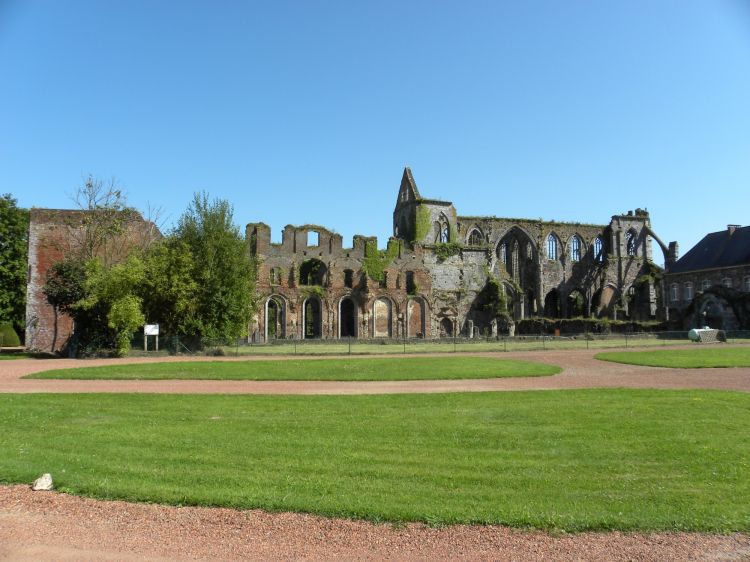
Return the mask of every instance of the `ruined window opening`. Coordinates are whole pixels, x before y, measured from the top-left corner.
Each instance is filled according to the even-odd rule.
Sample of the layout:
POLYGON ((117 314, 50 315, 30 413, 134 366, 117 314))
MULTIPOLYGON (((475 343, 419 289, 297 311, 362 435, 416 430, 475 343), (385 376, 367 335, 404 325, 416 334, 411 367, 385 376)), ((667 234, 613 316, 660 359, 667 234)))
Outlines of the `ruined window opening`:
POLYGON ((673 283, 670 287, 670 298, 671 302, 677 302, 679 298, 679 288, 677 283, 673 283))
POLYGON ((549 234, 547 241, 547 252, 549 260, 558 260, 558 251, 557 240, 554 234, 549 234))
POLYGON ((574 262, 579 262, 581 258, 581 243, 580 238, 575 234, 571 240, 571 260, 574 262))
POLYGON ((594 242, 594 261, 597 263, 602 263, 604 259, 604 245, 601 237, 597 237, 594 242))
POLYGON ((513 279, 517 280, 519 276, 519 263, 518 265, 519 257, 519 246, 516 240, 513 245, 512 256, 512 263, 511 272, 513 279))
POLYGON ((414 277, 414 271, 406 271, 406 292, 409 294, 416 294, 417 289, 414 277))
POLYGON ((442 222, 439 227, 439 238, 438 243, 448 243, 450 238, 450 232, 449 227, 447 222, 442 222))
POLYGON ((356 307, 354 301, 349 298, 343 298, 340 304, 340 311, 339 315, 340 327, 340 337, 344 338, 353 337, 357 337, 356 326, 357 328, 356 313, 356 307))
POLYGON ((527 242, 526 247, 526 259, 530 261, 534 260, 533 259, 533 250, 532 246, 530 242, 527 242))
POLYGON ((282 339, 285 337, 284 319, 283 305, 274 298, 270 298, 267 304, 266 326, 267 330, 267 340, 282 339))
POLYGON ((352 288, 353 286, 353 271, 349 269, 348 269, 344 271, 344 286, 347 288, 352 288))
POLYGON ((326 266, 320 260, 314 259, 308 259, 300 266, 299 281, 300 285, 324 285, 324 281, 326 272, 326 266))
POLYGON ((320 237, 318 232, 314 231, 307 231, 307 247, 315 247, 319 246, 320 242, 320 237))
POLYGON ((626 239, 627 253, 628 256, 636 256, 637 252, 636 240, 636 236, 633 231, 629 231, 626 235, 626 239))
POLYGON ((322 326, 321 303, 316 297, 311 299, 307 299, 304 304, 304 339, 316 339, 321 337, 322 331, 322 326))
POLYGON ((506 259, 508 258, 507 253, 507 245, 504 241, 499 247, 498 252, 498 256, 501 261, 504 265, 506 265, 508 260, 506 259))
POLYGON ((380 280, 379 284, 381 288, 386 288, 387 286, 388 273, 387 271, 383 271, 383 275, 381 280, 380 280))
POLYGON ((473 229, 469 235, 468 244, 471 246, 478 246, 482 245, 483 241, 481 232, 477 229, 473 229))
POLYGON ((684 285, 684 299, 685 301, 689 301, 693 299, 693 286, 692 282, 686 282, 684 285))

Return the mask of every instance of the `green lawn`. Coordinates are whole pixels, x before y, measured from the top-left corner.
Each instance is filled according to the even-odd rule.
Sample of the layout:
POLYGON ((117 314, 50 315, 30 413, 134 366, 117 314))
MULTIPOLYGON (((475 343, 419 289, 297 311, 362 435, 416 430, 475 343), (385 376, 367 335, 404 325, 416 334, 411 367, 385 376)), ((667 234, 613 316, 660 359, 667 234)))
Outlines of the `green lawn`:
POLYGON ((0 352, 0 360, 28 359, 32 358, 37 359, 41 359, 49 357, 45 355, 33 353, 23 352, 0 352))
POLYGON ((43 472, 51 472, 60 490, 89 496, 164 503, 299 511, 380 521, 424 521, 431 524, 476 523, 570 530, 686 530, 719 532, 750 531, 750 394, 715 391, 617 390, 595 390, 359 396, 56 395, 52 394, 0 395, 0 481, 29 483, 43 472))
POLYGON ((559 373, 561 369, 556 366, 525 361, 482 357, 462 356, 461 357, 375 358, 237 361, 163 362, 53 370, 30 375, 26 378, 105 379, 135 379, 139 380, 184 379, 240 380, 325 380, 348 381, 447 379, 547 376, 559 373))
POLYGON ((750 347, 718 347, 712 346, 692 349, 641 351, 635 352, 608 352, 595 355, 596 359, 628 364, 662 367, 683 368, 741 367, 750 367, 750 347))

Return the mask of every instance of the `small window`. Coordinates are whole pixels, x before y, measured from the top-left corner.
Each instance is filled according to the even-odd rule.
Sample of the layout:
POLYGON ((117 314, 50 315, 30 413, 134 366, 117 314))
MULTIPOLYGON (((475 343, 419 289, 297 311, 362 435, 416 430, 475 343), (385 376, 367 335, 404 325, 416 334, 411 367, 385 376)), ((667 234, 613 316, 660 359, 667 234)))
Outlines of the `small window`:
POLYGON ((671 302, 677 302, 679 299, 679 288, 677 283, 673 283, 670 287, 670 298, 671 302))
POLYGON ((406 271, 406 292, 409 294, 415 294, 417 289, 414 277, 414 272, 410 271, 406 271))
POLYGON ((593 255, 595 263, 602 263, 604 259, 604 246, 603 241, 601 237, 597 237, 594 242, 594 251, 593 255))
POLYGON ((711 284, 711 281, 707 279, 704 279, 701 284, 701 290, 704 291, 710 288, 711 284))
POLYGON ((469 246, 478 246, 482 245, 483 241, 481 232, 477 229, 473 229, 469 235, 468 242, 469 246))
POLYGON ((745 276, 743 280, 743 291, 746 292, 750 292, 750 276, 745 276))
POLYGON ((344 286, 347 288, 352 288, 353 286, 353 271, 349 269, 348 269, 344 271, 344 286))
POLYGON ((691 282, 686 282, 684 285, 684 300, 687 301, 691 301, 693 298, 693 283, 691 282))
POLYGON ((547 241, 547 252, 549 260, 557 260, 558 256, 558 252, 557 239, 553 234, 549 234, 547 241))
POLYGON ((722 285, 727 288, 732 288, 733 284, 732 283, 732 279, 728 277, 726 277, 722 279, 722 285))
POLYGON ((517 280, 519 276, 519 246, 516 240, 513 245, 512 256, 512 266, 511 270, 513 278, 517 280))
POLYGON ((315 247, 319 246, 320 240, 318 232, 314 231, 307 231, 307 247, 315 247))
POLYGON ((498 257, 502 263, 502 264, 506 265, 508 260, 507 249, 507 245, 505 242, 501 243, 498 249, 498 257))
POLYGON ((439 242, 442 243, 448 243, 450 240, 450 233, 448 223, 445 222, 441 224, 440 231, 440 237, 439 242))
POLYGON ((581 257, 581 242, 578 236, 574 236, 571 240, 571 259, 574 263, 580 261, 581 257))
POLYGON ((530 242, 527 242, 526 247, 526 259, 530 261, 534 260, 533 259, 533 250, 532 246, 530 242))
POLYGON ((627 255, 630 256, 636 256, 637 251, 636 240, 636 236, 633 231, 629 231, 626 235, 627 255))
POLYGON ((382 280, 380 280, 379 284, 381 288, 385 288, 387 287, 388 273, 385 271, 384 270, 382 280))

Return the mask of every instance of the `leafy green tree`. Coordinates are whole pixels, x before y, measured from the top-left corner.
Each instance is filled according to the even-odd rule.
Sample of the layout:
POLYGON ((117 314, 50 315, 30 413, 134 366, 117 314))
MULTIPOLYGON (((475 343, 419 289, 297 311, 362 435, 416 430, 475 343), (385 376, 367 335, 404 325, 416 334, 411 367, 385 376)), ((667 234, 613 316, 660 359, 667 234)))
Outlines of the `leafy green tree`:
POLYGON ((196 193, 186 212, 182 215, 173 236, 188 247, 193 258, 192 278, 196 285, 195 315, 191 322, 196 334, 203 337, 229 339, 245 334, 254 306, 255 265, 249 254, 247 244, 238 227, 233 224, 233 208, 227 201, 218 199, 210 201, 206 193, 196 193))
POLYGON ((27 210, 18 208, 16 200, 9 193, 0 197, 0 321, 7 321, 12 323, 18 331, 23 331, 25 323, 25 304, 27 260, 27 243, 29 215, 27 210))
POLYGON ((144 276, 139 292, 143 302, 143 310, 148 323, 159 323, 162 334, 192 336, 198 331, 197 316, 197 284, 193 277, 195 265, 191 250, 185 242, 175 237, 171 237, 152 245, 144 255, 144 276))

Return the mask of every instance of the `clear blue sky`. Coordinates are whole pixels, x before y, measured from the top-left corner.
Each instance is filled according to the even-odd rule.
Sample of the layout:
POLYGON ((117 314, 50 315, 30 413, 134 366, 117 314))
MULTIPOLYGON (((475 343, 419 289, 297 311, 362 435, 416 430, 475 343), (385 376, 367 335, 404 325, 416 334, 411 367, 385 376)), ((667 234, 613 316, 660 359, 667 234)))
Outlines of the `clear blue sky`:
POLYGON ((647 206, 656 232, 666 241, 678 240, 683 253, 707 232, 724 228, 727 223, 750 224, 750 0, 498 1, 283 1, 251 2, 0 0, 0 193, 11 192, 23 206, 70 207, 69 195, 87 174, 118 179, 135 207, 158 206, 174 221, 198 189, 233 202, 236 223, 269 222, 276 240, 284 224, 321 223, 341 233, 348 246, 354 233, 378 236, 381 247, 391 233, 391 215, 403 166, 409 165, 424 196, 452 200, 460 213, 606 223, 612 214, 647 206))

